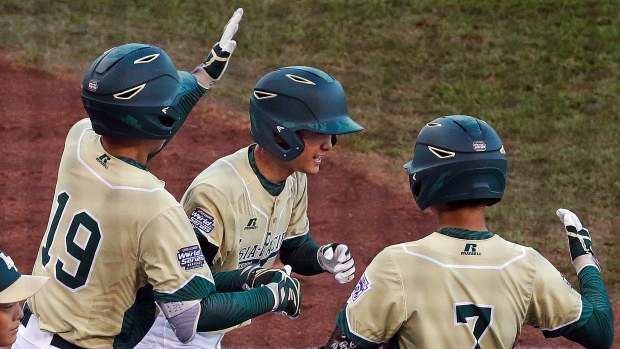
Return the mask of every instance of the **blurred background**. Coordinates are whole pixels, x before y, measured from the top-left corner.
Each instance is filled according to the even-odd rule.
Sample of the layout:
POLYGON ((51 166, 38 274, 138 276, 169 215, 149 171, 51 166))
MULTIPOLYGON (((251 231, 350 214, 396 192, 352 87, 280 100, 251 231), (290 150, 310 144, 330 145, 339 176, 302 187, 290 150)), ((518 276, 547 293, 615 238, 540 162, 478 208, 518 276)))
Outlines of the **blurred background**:
POLYGON ((91 62, 109 48, 129 42, 150 43, 164 48, 180 70, 190 70, 203 60, 237 7, 246 10, 235 39, 239 43, 223 80, 208 98, 236 111, 246 111, 252 87, 260 77, 271 70, 287 65, 305 65, 319 68, 335 76, 346 89, 351 116, 367 130, 342 138, 342 143, 360 153, 377 155, 389 161, 386 170, 396 172, 395 180, 402 180, 402 164, 411 158, 415 136, 425 123, 443 115, 464 114, 484 119, 497 130, 504 143, 509 163, 508 186, 503 202, 488 210, 489 228, 509 240, 537 248, 576 285, 562 232, 555 210, 562 206, 575 212, 592 231, 595 251, 604 268, 603 276, 613 297, 617 300, 620 294, 620 244, 615 231, 620 222, 620 79, 620 0, 514 0, 492 1, 466 0, 358 0, 257 1, 205 0, 106 0, 90 1, 0 0, 0 53, 20 65, 79 81, 91 62))

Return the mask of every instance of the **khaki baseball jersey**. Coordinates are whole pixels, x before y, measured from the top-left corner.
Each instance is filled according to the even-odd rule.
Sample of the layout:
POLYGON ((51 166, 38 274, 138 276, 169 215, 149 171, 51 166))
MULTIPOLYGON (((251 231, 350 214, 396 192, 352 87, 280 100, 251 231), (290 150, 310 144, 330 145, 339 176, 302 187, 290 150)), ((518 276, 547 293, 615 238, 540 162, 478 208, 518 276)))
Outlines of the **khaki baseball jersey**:
POLYGON ((287 178, 284 190, 278 196, 273 196, 266 191, 251 168, 248 157, 250 147, 246 147, 228 156, 219 159, 197 176, 186 191, 181 202, 193 226, 197 229, 214 245, 219 247, 212 269, 218 271, 229 271, 242 268, 251 264, 259 264, 267 268, 272 267, 283 241, 306 234, 310 228, 307 216, 307 175, 297 172, 287 178))
POLYGON ((368 267, 349 298, 345 309, 347 326, 353 335, 371 344, 386 342, 396 335, 400 348, 512 348, 520 334, 523 323, 546 329, 556 329, 579 320, 582 305, 580 296, 551 264, 535 250, 509 242, 496 235, 488 234, 487 239, 469 240, 434 233, 420 240, 387 247, 377 255, 368 267))
POLYGON ((211 273, 205 261, 192 228, 181 206, 154 175, 118 159, 106 152, 101 144, 101 137, 93 132, 89 119, 84 119, 72 127, 68 134, 60 164, 51 215, 32 274, 52 277, 44 292, 40 292, 28 300, 28 304, 40 323, 41 329, 61 335, 66 340, 85 348, 112 348, 115 340, 122 342, 128 340, 126 335, 145 334, 155 317, 155 300, 167 302, 203 298, 215 291, 211 273), (132 323, 146 308, 152 315, 149 323, 132 323), (138 289, 149 291, 144 304, 137 304, 138 289))

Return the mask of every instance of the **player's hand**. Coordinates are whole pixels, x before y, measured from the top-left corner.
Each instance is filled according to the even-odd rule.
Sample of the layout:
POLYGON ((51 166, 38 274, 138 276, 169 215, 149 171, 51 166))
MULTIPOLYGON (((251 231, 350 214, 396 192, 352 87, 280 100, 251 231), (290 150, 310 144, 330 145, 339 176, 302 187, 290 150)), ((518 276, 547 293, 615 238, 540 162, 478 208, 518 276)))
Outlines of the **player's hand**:
POLYGON ((240 21, 243 15, 243 9, 240 8, 235 11, 233 15, 226 25, 220 39, 213 47, 203 63, 196 67, 193 72, 199 69, 203 69, 212 79, 219 80, 222 76, 227 67, 231 55, 236 48, 237 44, 233 38, 238 29, 240 21))
POLYGON ((275 274, 270 283, 266 285, 273 293, 275 298, 275 303, 272 311, 287 315, 292 319, 297 318, 300 314, 301 310, 300 309, 302 297, 300 288, 300 284, 298 280, 290 277, 291 267, 287 265, 280 269, 283 272, 275 274))
POLYGON ((263 268, 259 265, 250 265, 242 270, 239 277, 237 278, 236 283, 239 288, 243 290, 247 290, 269 284, 274 278, 278 273, 287 273, 281 269, 267 269, 263 268))
POLYGON ((600 271, 600 266, 594 255, 591 247, 592 243, 589 232, 582 224, 577 216, 572 212, 566 209, 559 209, 555 212, 565 226, 565 230, 568 238, 569 248, 572 263, 578 274, 585 266, 590 265, 594 266, 600 271))
POLYGON ((348 247, 344 244, 333 243, 321 246, 317 252, 317 258, 320 265, 324 270, 329 272, 334 275, 337 282, 342 284, 351 281, 354 277, 355 269, 354 260, 348 247))

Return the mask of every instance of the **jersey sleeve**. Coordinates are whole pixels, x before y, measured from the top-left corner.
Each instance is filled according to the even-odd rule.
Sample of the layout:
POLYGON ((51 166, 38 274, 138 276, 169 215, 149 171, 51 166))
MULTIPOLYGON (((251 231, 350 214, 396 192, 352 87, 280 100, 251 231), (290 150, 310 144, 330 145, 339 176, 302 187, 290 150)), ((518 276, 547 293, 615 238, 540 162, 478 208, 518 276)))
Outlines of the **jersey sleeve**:
POLYGON ((372 347, 382 343, 386 343, 394 336, 406 319, 406 311, 403 282, 398 267, 388 251, 383 250, 372 261, 360 279, 347 302, 345 307, 338 317, 338 325, 343 333, 355 343, 363 347, 372 347))
POLYGON ((307 182, 307 176, 302 173, 296 173, 289 178, 293 184, 292 197, 293 202, 291 216, 285 239, 293 238, 305 234, 309 231, 309 221, 307 215, 308 205, 307 182))
POLYGON ((165 302, 178 301, 204 298, 215 291, 212 275, 206 263, 196 237, 188 220, 180 206, 173 206, 163 211, 151 220, 140 235, 138 257, 150 283, 154 288, 155 300, 165 302))
POLYGON ((526 324, 538 327, 544 331, 554 331, 579 321, 582 310, 581 296, 574 290, 570 284, 552 264, 537 252, 534 252, 537 259, 536 263, 537 271, 534 281, 532 297, 525 320, 526 324))
POLYGON ((189 189, 183 198, 183 207, 189 219, 197 234, 199 234, 217 249, 211 262, 212 265, 214 261, 223 261, 227 259, 228 255, 234 251, 235 241, 234 235, 235 229, 234 224, 234 216, 228 199, 223 193, 213 186, 205 184, 201 184, 189 189), (228 237, 224 232, 230 232, 228 237))

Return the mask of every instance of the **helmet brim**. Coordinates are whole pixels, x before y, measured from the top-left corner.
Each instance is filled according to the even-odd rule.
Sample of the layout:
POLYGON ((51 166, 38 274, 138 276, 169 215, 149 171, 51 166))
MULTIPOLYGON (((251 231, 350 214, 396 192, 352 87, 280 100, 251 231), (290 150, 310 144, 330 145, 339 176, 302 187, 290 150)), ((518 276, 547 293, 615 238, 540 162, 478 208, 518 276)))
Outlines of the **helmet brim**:
POLYGON ((314 124, 306 124, 305 127, 297 127, 300 129, 308 129, 322 134, 337 135, 351 133, 355 132, 362 131, 364 128, 349 117, 347 115, 327 121, 314 124))

